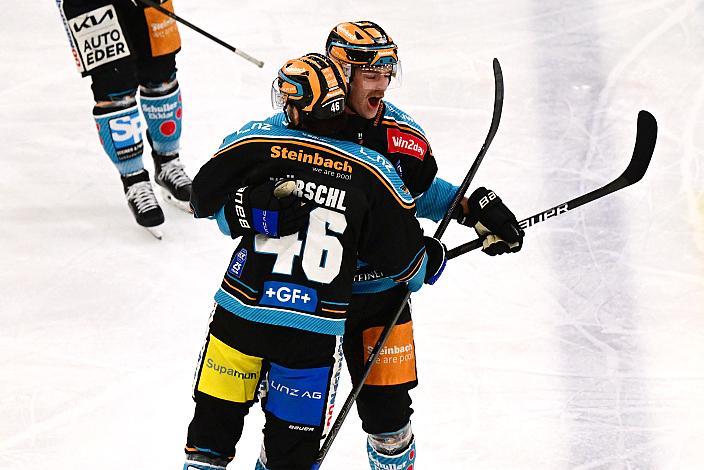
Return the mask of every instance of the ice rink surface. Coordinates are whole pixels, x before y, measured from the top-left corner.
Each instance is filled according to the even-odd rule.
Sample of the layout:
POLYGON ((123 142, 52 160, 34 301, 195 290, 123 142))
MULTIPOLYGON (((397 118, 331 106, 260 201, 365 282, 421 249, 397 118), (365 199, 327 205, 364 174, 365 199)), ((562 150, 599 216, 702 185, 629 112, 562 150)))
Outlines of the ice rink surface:
MULTIPOLYGON (((205 0, 175 2, 179 14, 267 63, 261 70, 182 26, 183 50, 177 57, 185 110, 182 157, 193 176, 225 136, 249 120, 270 115, 269 87, 278 67, 288 58, 321 49, 330 27, 341 21, 371 19, 381 24, 399 44, 404 71, 404 85, 386 98, 414 116, 428 134, 443 177, 458 184, 481 146, 490 122, 493 96, 492 57, 500 58, 507 92, 500 129, 473 183, 494 188, 521 219, 596 188, 615 178, 626 167, 633 148, 637 111, 647 109, 659 120, 660 132, 651 167, 641 183, 528 230, 522 252, 494 259, 475 251, 451 262, 439 283, 414 296, 414 316, 420 385, 415 392, 413 425, 418 447, 417 469, 701 469, 704 465, 704 2, 700 1, 577 0, 281 2, 205 0)), ((99 145, 91 113, 90 81, 77 75, 54 1, 9 1, 0 20, 0 128, 2 179, 0 195, 0 470, 78 469, 179 469, 191 410, 190 383, 214 294, 234 246, 210 221, 196 221, 166 204, 165 240, 158 241, 135 225, 126 205, 118 175, 99 145)), ((368 469, 360 422, 352 411, 323 467, 368 469)), ((255 406, 231 469, 252 469, 259 449, 262 412, 255 406)), ((454 223, 445 237, 451 247, 474 236, 454 223)), ((349 393, 344 379, 338 403, 349 393)))

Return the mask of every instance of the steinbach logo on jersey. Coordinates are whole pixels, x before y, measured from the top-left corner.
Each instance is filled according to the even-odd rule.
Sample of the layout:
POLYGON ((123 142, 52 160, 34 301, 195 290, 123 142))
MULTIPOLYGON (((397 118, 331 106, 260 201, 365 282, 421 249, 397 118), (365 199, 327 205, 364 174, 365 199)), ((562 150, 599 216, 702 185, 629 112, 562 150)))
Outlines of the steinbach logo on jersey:
POLYGON ((263 296, 260 300, 260 305, 289 308, 310 312, 315 312, 317 308, 317 292, 313 289, 301 285, 271 281, 264 282, 263 296))
POLYGON ((412 134, 403 132, 397 129, 389 128, 387 131, 387 139, 388 151, 401 153, 412 156, 422 161, 427 150, 427 144, 420 138, 412 134))
POLYGON ((323 157, 317 152, 310 154, 305 153, 302 149, 295 150, 290 150, 286 147, 282 147, 277 145, 270 148, 270 157, 274 159, 279 158, 293 160, 317 166, 352 174, 353 168, 346 160, 344 161, 335 160, 331 158, 323 157))

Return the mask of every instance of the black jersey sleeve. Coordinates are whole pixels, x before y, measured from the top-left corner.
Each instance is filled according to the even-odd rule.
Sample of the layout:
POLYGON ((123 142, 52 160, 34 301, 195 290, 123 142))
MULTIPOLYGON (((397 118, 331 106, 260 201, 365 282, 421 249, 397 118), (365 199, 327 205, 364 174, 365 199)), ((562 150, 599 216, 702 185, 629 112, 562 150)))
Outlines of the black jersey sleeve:
POLYGON ((193 180, 192 187, 191 206, 196 218, 212 217, 233 195, 236 189, 250 184, 263 182, 269 177, 279 176, 272 173, 266 159, 262 158, 264 150, 257 148, 263 144, 258 144, 246 136, 246 130, 251 128, 256 122, 248 124, 239 131, 227 137, 212 158, 203 165, 193 180), (245 134, 242 138, 237 134, 245 134))
POLYGON ((377 127, 383 133, 384 143, 383 154, 394 163, 399 174, 414 197, 424 193, 431 185, 436 175, 438 168, 431 146, 422 127, 415 122, 413 118, 390 103, 386 103, 382 119, 377 127))
POLYGON ((369 211, 366 215, 361 234, 358 254, 360 259, 389 275, 395 282, 404 282, 409 280, 422 269, 425 254, 422 229, 412 210, 400 206, 388 192, 374 191, 370 203, 369 211))

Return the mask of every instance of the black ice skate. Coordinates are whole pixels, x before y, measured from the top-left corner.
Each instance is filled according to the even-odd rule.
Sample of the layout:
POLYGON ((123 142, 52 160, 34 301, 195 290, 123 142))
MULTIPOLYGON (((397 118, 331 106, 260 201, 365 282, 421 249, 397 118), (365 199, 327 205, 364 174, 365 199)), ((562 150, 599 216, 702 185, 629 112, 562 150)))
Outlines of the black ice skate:
POLYGON ((189 202, 190 201, 192 181, 185 171, 178 154, 170 155, 160 155, 155 152, 151 152, 155 165, 155 182, 162 187, 162 193, 165 199, 177 207, 189 213, 192 212, 189 202))
POLYGON ((138 224, 148 230, 152 235, 158 239, 162 239, 162 232, 157 227, 165 221, 163 212, 156 198, 152 189, 147 170, 141 170, 138 172, 121 177, 128 204, 138 224))

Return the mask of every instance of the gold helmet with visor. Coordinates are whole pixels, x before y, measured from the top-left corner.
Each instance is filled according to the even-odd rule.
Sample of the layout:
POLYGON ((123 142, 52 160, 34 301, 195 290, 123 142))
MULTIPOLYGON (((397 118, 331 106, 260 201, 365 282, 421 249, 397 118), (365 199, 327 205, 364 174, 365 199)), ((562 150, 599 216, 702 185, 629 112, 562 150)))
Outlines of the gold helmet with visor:
POLYGON ((333 28, 326 41, 326 52, 328 56, 340 63, 347 79, 351 80, 353 68, 358 67, 371 73, 381 73, 387 75, 390 82, 388 87, 400 86, 401 78, 401 64, 398 58, 397 47, 392 38, 378 25, 370 21, 342 22, 333 28))

